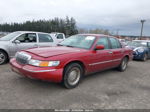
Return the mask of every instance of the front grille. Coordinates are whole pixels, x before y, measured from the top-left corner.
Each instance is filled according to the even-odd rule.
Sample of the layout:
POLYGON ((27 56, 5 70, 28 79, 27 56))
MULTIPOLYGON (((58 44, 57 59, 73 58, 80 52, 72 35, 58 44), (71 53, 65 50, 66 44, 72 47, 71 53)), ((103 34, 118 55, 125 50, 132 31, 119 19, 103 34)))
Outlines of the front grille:
POLYGON ((22 53, 18 53, 16 56, 16 61, 21 64, 28 64, 29 59, 31 58, 30 55, 29 55, 22 53))

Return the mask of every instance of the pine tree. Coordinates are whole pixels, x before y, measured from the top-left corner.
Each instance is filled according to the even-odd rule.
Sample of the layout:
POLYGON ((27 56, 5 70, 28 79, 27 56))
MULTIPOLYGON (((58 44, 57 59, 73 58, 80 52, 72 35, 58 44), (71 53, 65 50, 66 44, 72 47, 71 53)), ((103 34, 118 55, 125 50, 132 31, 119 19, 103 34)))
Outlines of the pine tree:
POLYGON ((9 23, 0 24, 0 31, 7 32, 22 31, 34 31, 45 32, 49 33, 54 32, 60 32, 64 33, 69 36, 74 34, 78 33, 77 27, 76 26, 76 22, 74 18, 72 18, 66 17, 66 19, 54 18, 55 19, 45 20, 40 20, 36 21, 32 20, 33 21, 28 21, 21 23, 13 23, 7 24, 9 23))

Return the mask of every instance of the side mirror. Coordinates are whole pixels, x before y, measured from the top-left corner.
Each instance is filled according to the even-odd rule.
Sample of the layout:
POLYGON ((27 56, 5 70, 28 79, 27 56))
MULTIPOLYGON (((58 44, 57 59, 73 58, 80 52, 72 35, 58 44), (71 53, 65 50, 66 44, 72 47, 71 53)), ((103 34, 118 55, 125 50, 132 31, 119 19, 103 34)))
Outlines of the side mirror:
POLYGON ((95 49, 96 50, 103 50, 105 48, 104 45, 97 45, 95 49))
POLYGON ((13 40, 13 43, 18 44, 20 44, 20 41, 19 40, 15 40, 14 42, 13 40))

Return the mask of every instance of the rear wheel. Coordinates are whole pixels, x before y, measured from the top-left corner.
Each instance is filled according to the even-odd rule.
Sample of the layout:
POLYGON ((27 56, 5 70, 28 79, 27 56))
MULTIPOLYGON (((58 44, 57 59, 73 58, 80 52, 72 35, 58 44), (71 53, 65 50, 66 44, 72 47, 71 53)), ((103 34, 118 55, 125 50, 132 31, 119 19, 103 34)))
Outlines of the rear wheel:
POLYGON ((0 65, 1 65, 7 62, 8 61, 8 57, 6 53, 4 51, 0 50, 0 65))
POLYGON ((146 61, 148 57, 149 56, 145 53, 143 57, 142 61, 146 61))
POLYGON ((74 63, 70 64, 65 68, 63 80, 63 84, 66 88, 70 89, 74 88, 78 85, 81 80, 83 73, 83 69, 81 65, 77 63, 74 63))
POLYGON ((124 57, 121 63, 118 68, 118 70, 122 72, 126 70, 128 64, 128 60, 130 60, 126 57, 124 57))

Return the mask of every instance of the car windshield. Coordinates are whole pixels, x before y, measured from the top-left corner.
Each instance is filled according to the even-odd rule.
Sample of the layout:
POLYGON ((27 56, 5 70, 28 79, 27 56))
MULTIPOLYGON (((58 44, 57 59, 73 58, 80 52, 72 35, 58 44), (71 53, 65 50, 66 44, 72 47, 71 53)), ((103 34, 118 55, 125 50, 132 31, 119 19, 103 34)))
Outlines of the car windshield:
POLYGON ((69 38, 63 41, 59 44, 58 45, 70 47, 73 47, 86 49, 90 49, 95 40, 96 37, 92 36, 77 35, 73 35, 75 36, 67 37, 69 38))
POLYGON ((138 41, 131 41, 133 42, 129 42, 128 45, 129 46, 142 47, 146 47, 147 45, 147 43, 146 42, 138 41))
POLYGON ((0 39, 2 41, 9 41, 18 35, 22 33, 18 32, 14 32, 12 33, 11 33, 1 38, 0 39))

